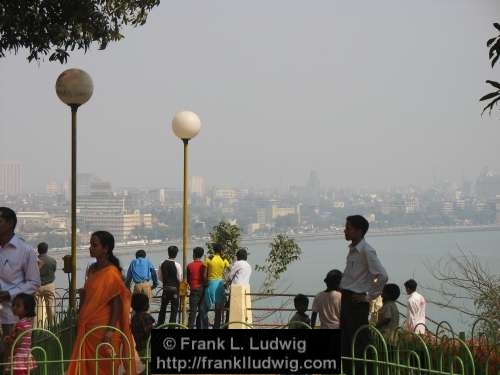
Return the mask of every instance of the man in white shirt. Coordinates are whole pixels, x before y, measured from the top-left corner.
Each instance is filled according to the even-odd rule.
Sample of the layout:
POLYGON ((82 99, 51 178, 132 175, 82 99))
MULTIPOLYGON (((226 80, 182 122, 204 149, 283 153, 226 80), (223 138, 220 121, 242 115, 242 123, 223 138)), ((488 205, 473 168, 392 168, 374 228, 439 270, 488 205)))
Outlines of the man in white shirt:
POLYGON ((17 222, 17 217, 15 213, 12 209, 5 207, 0 207, 0 316, 0 321, 2 325, 3 334, 8 336, 11 332, 18 318, 13 315, 11 303, 15 296, 21 293, 33 294, 37 291, 41 284, 37 256, 33 248, 16 236, 14 232, 17 222))
POLYGON ((232 264, 230 272, 229 277, 231 281, 231 285, 236 285, 241 284, 250 285, 250 278, 252 270, 250 265, 247 261, 248 254, 245 249, 239 249, 236 254, 236 261, 232 264))
POLYGON ((404 325, 405 329, 411 332, 414 332, 418 334, 425 334, 426 328, 426 301, 424 297, 420 294, 416 292, 417 286, 417 282, 412 279, 408 279, 404 284, 408 296, 407 313, 407 319, 404 325))
MULTIPOLYGON (((374 249, 365 241, 364 237, 369 227, 369 223, 362 215, 347 216, 344 233, 346 241, 351 241, 346 261, 346 267, 340 285, 342 295, 341 300, 341 307, 340 328, 342 332, 341 340, 342 356, 352 357, 351 344, 356 330, 362 326, 368 324, 369 303, 381 294, 384 286, 388 279, 386 271, 380 262, 374 249)), ((354 349, 356 357, 362 356, 363 351, 369 342, 369 330, 362 330, 357 336, 354 349)), ((351 373, 352 366, 350 362, 346 362, 343 371, 347 374, 351 373)), ((362 373, 361 369, 355 373, 362 373)))

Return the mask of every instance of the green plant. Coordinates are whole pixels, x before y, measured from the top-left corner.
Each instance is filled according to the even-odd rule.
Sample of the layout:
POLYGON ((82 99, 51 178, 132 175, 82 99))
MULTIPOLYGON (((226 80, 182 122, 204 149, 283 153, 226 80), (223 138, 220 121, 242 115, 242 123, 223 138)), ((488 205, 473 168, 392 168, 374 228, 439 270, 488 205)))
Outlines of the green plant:
MULTIPOLYGON (((487 80, 486 82, 495 88, 496 90, 481 97, 480 101, 492 100, 483 108, 482 114, 488 109, 490 115, 494 105, 497 105, 500 100, 500 83, 495 81, 487 80)), ((498 60, 500 56, 500 34, 490 39, 487 42, 487 47, 489 47, 489 58, 493 69, 498 60)), ((500 24, 494 22, 493 26, 500 32, 500 24)))
POLYGON ((82 49, 87 52, 93 42, 97 42, 100 49, 105 49, 109 42, 122 39, 121 30, 123 26, 139 26, 145 23, 150 10, 159 4, 160 0, 18 0, 0 2, 0 57, 4 57, 6 52, 12 52, 17 53, 19 49, 28 48, 28 61, 39 60, 43 57, 50 54, 49 61, 58 61, 65 64, 69 56, 69 51, 82 49))
POLYGON ((302 252, 300 247, 293 238, 289 238, 286 234, 278 234, 269 245, 270 247, 270 251, 265 261, 264 265, 256 265, 254 269, 265 273, 265 278, 261 290, 262 293, 273 293, 275 289, 275 284, 281 277, 281 276, 287 269, 290 264, 299 259, 302 252))
POLYGON ((210 242, 207 242, 206 245, 208 249, 208 253, 211 254, 213 253, 213 249, 212 244, 217 243, 221 245, 223 249, 223 256, 231 262, 235 256, 237 251, 241 248, 241 230, 238 225, 232 224, 224 221, 220 221, 218 225, 214 226, 212 230, 209 234, 210 238, 210 242))

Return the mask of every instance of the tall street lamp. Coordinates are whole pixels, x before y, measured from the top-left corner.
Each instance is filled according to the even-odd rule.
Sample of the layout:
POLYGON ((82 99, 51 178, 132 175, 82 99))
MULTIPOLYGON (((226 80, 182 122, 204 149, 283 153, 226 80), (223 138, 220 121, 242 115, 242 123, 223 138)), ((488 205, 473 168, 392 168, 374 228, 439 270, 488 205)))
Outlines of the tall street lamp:
POLYGON ((199 118, 195 113, 188 111, 183 111, 176 114, 172 121, 172 129, 175 135, 183 141, 184 147, 183 187, 183 286, 181 292, 181 303, 182 309, 181 322, 184 326, 187 320, 186 307, 186 291, 185 287, 187 282, 187 273, 186 269, 187 263, 188 241, 189 231, 188 206, 188 192, 189 188, 188 183, 188 146, 189 140, 196 136, 199 132, 201 127, 201 122, 199 118))
POLYGON ((71 123, 72 127, 71 136, 71 271, 70 294, 70 309, 75 310, 76 304, 76 250, 77 246, 76 235, 76 184, 77 138, 77 111, 79 106, 85 103, 91 98, 93 91, 93 83, 89 74, 82 70, 78 69, 68 69, 61 73, 57 79, 55 87, 57 95, 61 101, 68 105, 71 109, 71 123))

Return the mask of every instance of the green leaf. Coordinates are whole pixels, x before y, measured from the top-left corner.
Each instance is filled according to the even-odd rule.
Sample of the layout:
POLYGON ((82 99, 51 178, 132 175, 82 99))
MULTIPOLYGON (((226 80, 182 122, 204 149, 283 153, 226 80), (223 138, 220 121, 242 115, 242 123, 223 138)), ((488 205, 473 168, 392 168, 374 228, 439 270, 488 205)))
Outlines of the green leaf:
POLYGON ((498 52, 497 53, 494 58, 493 58, 491 63, 492 67, 493 68, 496 63, 497 62, 500 55, 498 52))
POLYGON ((486 84, 487 83, 493 86, 498 89, 500 89, 500 83, 494 81, 488 80, 486 80, 486 84))
POLYGON ((500 96, 491 102, 485 107, 484 108, 481 114, 482 115, 485 111, 489 109, 489 113, 491 116, 491 112, 492 110, 494 105, 497 104, 500 99, 500 96))
POLYGON ((485 95, 478 100, 481 101, 482 101, 490 99, 500 95, 500 92, 496 91, 498 92, 493 92, 485 95))
POLYGON ((490 47, 495 41, 498 37, 494 37, 490 39, 487 41, 487 47, 490 47))

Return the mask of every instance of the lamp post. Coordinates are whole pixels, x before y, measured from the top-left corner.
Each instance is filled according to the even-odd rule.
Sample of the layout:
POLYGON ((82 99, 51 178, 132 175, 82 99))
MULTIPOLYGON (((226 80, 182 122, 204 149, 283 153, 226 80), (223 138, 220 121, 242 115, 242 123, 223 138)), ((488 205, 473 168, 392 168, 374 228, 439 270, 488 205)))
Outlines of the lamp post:
POLYGON ((187 274, 186 268, 187 264, 188 241, 189 231, 188 198, 188 192, 189 188, 188 183, 188 146, 189 140, 196 136, 200 130, 201 126, 201 122, 199 118, 195 113, 188 111, 177 112, 172 121, 172 129, 175 135, 183 141, 184 147, 183 185, 183 264, 183 284, 181 295, 181 306, 182 310, 181 319, 181 323, 185 325, 187 320, 186 307, 186 290, 185 290, 187 274))
POLYGON ((93 94, 93 83, 91 78, 85 71, 78 69, 68 69, 61 73, 57 79, 55 87, 57 95, 61 101, 68 105, 71 109, 71 124, 72 128, 71 133, 71 270, 70 295, 70 309, 75 310, 76 304, 76 250, 77 246, 76 239, 76 164, 77 158, 77 131, 76 127, 77 121, 77 111, 79 106, 87 102, 93 94))

